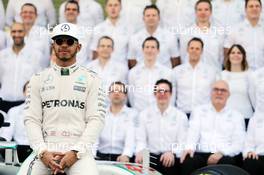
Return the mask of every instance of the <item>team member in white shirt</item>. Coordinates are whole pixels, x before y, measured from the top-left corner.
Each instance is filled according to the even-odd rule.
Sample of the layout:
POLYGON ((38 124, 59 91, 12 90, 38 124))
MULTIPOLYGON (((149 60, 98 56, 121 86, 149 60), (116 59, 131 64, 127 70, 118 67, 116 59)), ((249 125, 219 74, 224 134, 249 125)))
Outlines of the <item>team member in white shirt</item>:
POLYGON ((78 18, 80 15, 80 7, 77 1, 71 0, 66 2, 64 8, 65 6, 64 13, 65 21, 69 23, 75 24, 78 26, 79 34, 79 42, 81 43, 82 47, 82 49, 77 54, 77 60, 78 64, 85 66, 87 63, 91 61, 91 50, 90 52, 91 36, 92 32, 90 31, 89 30, 88 26, 78 24, 78 18))
POLYGON ((93 31, 91 49, 93 52, 93 59, 97 58, 96 51, 96 50, 99 38, 103 36, 107 36, 111 37, 114 41, 115 45, 115 49, 112 55, 113 60, 115 60, 125 65, 127 65, 127 59, 128 43, 129 37, 131 33, 131 29, 126 24, 127 22, 122 20, 120 17, 121 5, 121 0, 107 0, 106 3, 105 9, 107 14, 107 16, 106 20, 96 26, 93 31))
POLYGON ((144 61, 141 46, 144 40, 148 37, 152 36, 156 38, 157 38, 160 43, 160 50, 157 61, 162 64, 170 68, 180 64, 178 48, 177 39, 176 35, 160 27, 159 23, 160 21, 160 12, 156 5, 149 5, 151 6, 146 6, 143 13, 144 15, 143 19, 145 24, 145 28, 132 35, 130 40, 129 43, 129 54, 128 52, 129 66, 130 68, 134 66, 138 63, 142 63, 144 61))
MULTIPOLYGON (((49 66, 50 60, 50 44, 48 32, 46 28, 44 27, 38 26, 36 23, 37 16, 38 14, 37 9, 35 5, 31 3, 26 3, 22 5, 20 14, 22 22, 25 28, 26 34, 24 39, 26 44, 27 45, 42 53, 41 67, 44 68, 49 66)), ((12 42, 13 41, 9 42, 12 43, 12 42)))
POLYGON ((210 92, 211 86, 216 79, 216 71, 208 65, 203 63, 201 60, 201 57, 203 50, 204 45, 202 40, 198 38, 192 38, 188 43, 187 53, 188 52, 189 61, 184 64, 177 66, 173 71, 174 80, 176 92, 176 101, 177 107, 186 113, 188 117, 194 108, 198 105, 209 103, 210 99, 210 92))
POLYGON ((11 35, 14 41, 13 46, 5 49, 0 52, 0 81, 1 85, 0 94, 0 98, 2 98, 2 102, 0 99, 0 109, 6 112, 12 107, 23 103, 24 97, 22 91, 25 82, 29 80, 32 75, 41 69, 40 63, 41 55, 38 51, 30 49, 29 47, 25 45, 24 39, 25 35, 25 29, 23 23, 14 23, 11 28, 11 35))
POLYGON ((120 81, 125 83, 127 82, 127 78, 128 70, 126 66, 120 63, 115 61, 111 56, 114 50, 115 43, 114 42, 111 38, 107 36, 103 36, 98 40, 97 51, 98 55, 97 59, 89 63, 86 67, 91 70, 97 73, 98 75, 102 80, 103 86, 107 92, 109 87, 112 83, 116 81, 120 81))
POLYGON ((221 72, 220 78, 224 80, 229 84, 230 90, 230 97, 228 98, 227 105, 228 106, 233 109, 238 111, 244 116, 246 125, 247 126, 249 119, 249 118, 253 116, 253 109, 249 94, 249 83, 250 73, 248 70, 248 66, 246 58, 246 54, 245 50, 241 45, 235 44, 236 45, 232 45, 228 52, 226 61, 225 62, 225 70, 221 72))
POLYGON ((126 106, 127 94, 127 88, 125 84, 121 82, 113 82, 109 88, 109 98, 111 102, 110 106, 107 111, 105 121, 105 125, 103 130, 100 135, 98 145, 97 153, 97 157, 101 160, 115 161, 124 162, 129 162, 133 155, 135 147, 135 123, 137 115, 136 111, 126 106))
POLYGON ((261 14, 262 10, 262 5, 260 0, 249 0, 245 1, 245 9, 246 17, 244 21, 236 25, 229 31, 224 45, 225 49, 225 53, 227 53, 228 49, 234 44, 238 44, 242 45, 245 49, 247 54, 247 59, 249 66, 249 68, 255 70, 264 66, 264 61, 263 57, 264 53, 264 40, 262 36, 264 36, 264 26, 260 19, 261 14))
POLYGON ((129 99, 130 105, 140 112, 141 111, 147 107, 155 102, 155 99, 153 93, 153 88, 156 81, 163 78, 164 79, 168 79, 166 80, 172 81, 172 70, 160 64, 157 60, 157 56, 159 52, 159 42, 156 38, 152 37, 147 37, 149 38, 146 38, 142 45, 142 49, 144 56, 144 62, 137 65, 132 69, 130 71, 128 76, 129 88, 129 99))
POLYGON ((214 22, 219 24, 224 27, 228 30, 232 27, 231 26, 235 25, 238 23, 243 21, 244 17, 244 10, 243 12, 244 6, 244 1, 238 0, 214 0, 212 1, 213 9, 213 20, 214 22))
POLYGON ((249 83, 249 93, 252 104, 255 111, 255 114, 258 113, 261 115, 264 111, 263 104, 264 106, 264 67, 259 69, 254 72, 250 73, 249 78, 250 82, 249 83))
POLYGON ((252 175, 259 175, 264 173, 264 144, 263 140, 264 126, 263 113, 259 115, 256 115, 250 119, 247 132, 243 154, 244 160, 244 169, 252 175))
POLYGON ((203 57, 202 60, 205 63, 219 70, 223 69, 222 68, 223 60, 223 45, 225 32, 222 27, 214 25, 210 20, 210 19, 212 15, 212 5, 210 0, 200 0, 196 2, 195 7, 196 23, 182 32, 180 36, 180 43, 181 61, 185 63, 185 62, 189 61, 187 59, 187 44, 190 39, 194 37, 196 37, 201 38, 204 43, 203 57))
POLYGON ((129 25, 132 29, 133 27, 133 31, 137 31, 144 27, 144 24, 142 20, 143 16, 142 13, 145 7, 146 6, 151 4, 152 3, 151 0, 122 0, 122 8, 120 16, 126 21, 128 21, 130 22, 126 25, 129 25))
MULTIPOLYGON (((20 162, 22 162, 29 156, 32 151, 32 149, 30 148, 26 132, 24 124, 24 113, 25 103, 21 104, 21 105, 11 108, 9 111, 7 116, 9 120, 5 121, 10 123, 10 126, 8 127, 4 127, 1 129, 1 133, 0 136, 6 140, 7 141, 11 141, 12 139, 16 142, 17 146, 18 156, 20 162)), ((29 82, 26 82, 26 83, 23 88, 23 93, 25 97, 26 95, 26 90, 29 82)))
POLYGON ((168 80, 163 79, 156 81, 155 85, 154 94, 156 99, 156 103, 154 103, 139 114, 139 124, 136 128, 136 163, 142 163, 143 157, 142 152, 144 149, 148 149, 151 155, 150 160, 151 164, 149 165, 163 174, 172 175, 179 174, 179 158, 182 152, 182 146, 184 145, 187 132, 188 128, 188 121, 186 115, 175 107, 171 105, 172 91, 172 84, 168 80))
POLYGON ((231 164, 235 165, 238 157, 243 148, 245 134, 245 130, 244 117, 238 112, 227 107, 226 102, 230 94, 228 84, 223 80, 219 80, 214 83, 212 87, 211 96, 211 103, 197 107, 192 113, 190 121, 185 150, 181 157, 182 169, 182 175, 188 175, 195 170, 199 168, 207 165, 220 164, 231 164))
POLYGON ((195 22, 194 10, 193 5, 194 7, 195 1, 193 0, 157 0, 156 4, 160 10, 161 14, 161 22, 162 26, 168 28, 176 34, 178 34, 186 28, 195 22))
POLYGON ((37 8, 38 14, 38 16, 36 24, 41 26, 46 27, 46 25, 50 25, 51 26, 55 25, 56 21, 56 14, 54 5, 52 0, 40 0, 42 1, 36 0, 10 0, 7 5, 6 14, 6 24, 9 26, 11 26, 14 21, 19 22, 21 22, 20 14, 22 5, 26 3, 30 3, 34 4, 37 8))
MULTIPOLYGON (((78 25, 90 27, 90 29, 99 23, 103 21, 103 10, 101 6, 97 1, 91 0, 73 0, 78 3, 80 8, 80 14, 79 14, 77 23, 78 25)), ((59 22, 61 23, 66 21, 64 14, 65 8, 67 1, 61 4, 59 10, 59 22)))
POLYGON ((5 24, 5 12, 3 4, 3 2, 4 1, 0 0, 0 30, 2 30, 4 28, 5 24))

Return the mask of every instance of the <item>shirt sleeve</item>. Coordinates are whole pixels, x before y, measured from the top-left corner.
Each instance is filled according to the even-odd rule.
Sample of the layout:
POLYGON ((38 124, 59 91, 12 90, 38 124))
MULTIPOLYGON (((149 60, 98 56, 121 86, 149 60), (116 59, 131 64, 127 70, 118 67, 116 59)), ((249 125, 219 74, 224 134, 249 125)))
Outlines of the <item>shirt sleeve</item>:
POLYGON ((138 126, 136 126, 136 153, 137 153, 147 148, 147 136, 145 123, 146 111, 142 111, 144 112, 141 112, 138 119, 139 121, 138 126))
POLYGON ((246 136, 245 141, 243 153, 243 157, 246 157, 247 153, 250 152, 254 152, 256 151, 255 147, 256 149, 255 140, 255 136, 254 131, 256 127, 255 122, 255 118, 251 118, 249 122, 249 123, 246 136))
POLYGON ((134 114, 130 116, 129 115, 130 119, 127 127, 126 134, 125 143, 122 155, 125 155, 129 157, 132 157, 134 152, 135 146, 135 119, 137 116, 136 112, 133 111, 129 111, 134 114))
POLYGON ((227 35, 224 42, 224 48, 230 48, 235 42, 236 33, 233 28, 232 30, 231 28, 230 32, 227 32, 227 35))
POLYGON ((238 155, 241 151, 242 153, 244 143, 245 133, 245 124, 243 116, 240 113, 234 112, 232 116, 233 117, 235 118, 234 125, 233 132, 231 140, 231 144, 227 146, 223 147, 223 149, 219 152, 221 152, 225 155, 232 156, 238 155))
POLYGON ((102 87, 102 83, 100 79, 96 77, 91 81, 93 81, 90 85, 92 86, 91 87, 88 93, 86 101, 87 106, 86 111, 86 126, 84 131, 81 136, 77 142, 73 147, 72 150, 76 150, 80 152, 81 153, 91 153, 92 147, 92 146, 96 141, 97 140, 102 129, 103 129, 106 112, 106 101, 105 103, 106 96, 105 92, 102 87))
POLYGON ((96 4, 95 9, 94 7, 95 14, 94 12, 94 17, 95 25, 99 24, 99 23, 103 22, 104 18, 104 15, 103 10, 101 6, 102 5, 96 4))
POLYGON ((256 83, 255 85, 256 81, 255 74, 254 72, 250 72, 248 76, 249 76, 248 81, 249 79, 249 95, 253 108, 256 109, 256 83))
POLYGON ((28 137, 29 141, 31 147, 37 155, 48 149, 47 146, 44 141, 42 130, 43 117, 42 114, 42 102, 40 94, 40 82, 41 78, 39 74, 35 75, 31 78, 27 91, 27 95, 28 93, 26 100, 25 115, 24 122, 28 137))
POLYGON ((136 60, 140 58, 137 58, 137 51, 135 35, 134 35, 130 38, 128 46, 128 54, 127 56, 128 60, 132 60, 130 59, 134 60, 134 59, 136 60))
POLYGON ((191 114, 189 124, 188 132, 187 136, 187 140, 185 150, 190 150, 188 149, 195 151, 196 149, 196 145, 197 145, 200 138, 201 129, 200 128, 200 117, 201 115, 198 109, 194 109, 192 113, 191 114))
POLYGON ((178 124, 179 128, 177 134, 177 146, 176 144, 173 151, 176 155, 176 157, 180 157, 184 148, 186 142, 186 138, 188 129, 188 120, 186 114, 182 113, 183 112, 178 112, 178 114, 180 119, 179 126, 178 124))

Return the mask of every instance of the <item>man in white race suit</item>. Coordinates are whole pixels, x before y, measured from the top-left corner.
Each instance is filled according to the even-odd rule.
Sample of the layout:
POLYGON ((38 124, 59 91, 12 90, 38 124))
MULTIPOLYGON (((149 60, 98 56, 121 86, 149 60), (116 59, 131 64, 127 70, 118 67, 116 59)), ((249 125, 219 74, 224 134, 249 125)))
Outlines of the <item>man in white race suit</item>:
POLYGON ((78 41, 77 29, 76 25, 69 23, 63 23, 58 25, 53 29, 52 38, 53 41, 52 46, 56 56, 55 63, 48 68, 31 78, 28 90, 28 95, 26 103, 26 109, 24 122, 28 135, 30 146, 37 155, 31 164, 31 175, 41 175, 56 174, 60 172, 65 172, 69 175, 85 175, 87 174, 98 175, 98 171, 91 152, 91 146, 97 139, 104 124, 105 110, 105 93, 101 86, 101 80, 92 72, 76 64, 76 54, 82 48, 78 41))

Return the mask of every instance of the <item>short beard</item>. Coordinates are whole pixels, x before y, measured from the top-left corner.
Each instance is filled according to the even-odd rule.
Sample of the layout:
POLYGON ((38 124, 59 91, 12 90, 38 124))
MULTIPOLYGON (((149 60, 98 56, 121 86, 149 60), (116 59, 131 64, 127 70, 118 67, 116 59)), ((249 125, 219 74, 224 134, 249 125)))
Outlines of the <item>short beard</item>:
POLYGON ((78 52, 77 51, 77 47, 75 51, 73 54, 71 54, 69 58, 61 57, 60 58, 58 52, 57 54, 55 50, 55 53, 56 57, 60 60, 64 62, 68 62, 67 61, 72 59, 72 58, 76 57, 76 56, 78 52))

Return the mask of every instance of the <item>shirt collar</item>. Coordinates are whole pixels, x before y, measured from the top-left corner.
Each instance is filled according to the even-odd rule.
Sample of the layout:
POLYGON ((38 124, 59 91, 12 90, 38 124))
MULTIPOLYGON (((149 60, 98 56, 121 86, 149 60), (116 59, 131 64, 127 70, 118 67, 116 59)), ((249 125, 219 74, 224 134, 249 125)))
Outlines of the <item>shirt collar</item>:
POLYGON ((253 27, 247 18, 244 20, 244 22, 246 25, 246 26, 254 28, 256 27, 261 27, 262 26, 262 22, 260 18, 256 26, 254 27, 253 27))
POLYGON ((157 105, 155 105, 154 108, 155 113, 157 113, 162 116, 167 116, 171 113, 172 107, 170 104, 166 110, 165 110, 163 114, 161 114, 161 112, 157 105))
POLYGON ((220 112, 216 111, 216 110, 212 103, 210 103, 210 106, 213 111, 217 113, 225 113, 228 109, 227 105, 225 105, 225 106, 220 112))
MULTIPOLYGON (((126 114, 128 110, 128 107, 125 105, 124 105, 121 110, 118 114, 118 115, 122 114, 126 114)), ((110 111, 110 107, 109 105, 107 112, 108 110, 108 113, 112 114, 111 109, 110 111)))
POLYGON ((61 67, 56 64, 57 63, 52 63, 51 66, 55 72, 62 76, 67 76, 73 74, 77 69, 78 71, 79 66, 75 63, 73 65, 66 67, 61 67))

